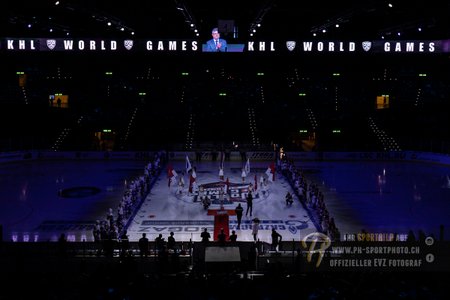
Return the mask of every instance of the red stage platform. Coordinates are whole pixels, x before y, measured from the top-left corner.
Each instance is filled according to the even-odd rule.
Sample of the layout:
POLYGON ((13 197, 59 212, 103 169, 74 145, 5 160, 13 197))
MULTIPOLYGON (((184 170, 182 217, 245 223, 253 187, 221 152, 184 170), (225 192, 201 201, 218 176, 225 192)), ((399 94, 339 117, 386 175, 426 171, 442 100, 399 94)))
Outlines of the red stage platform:
POLYGON ((216 210, 216 212, 214 215, 214 231, 213 240, 216 241, 218 240, 218 234, 220 233, 221 229, 223 229, 226 235, 226 240, 228 240, 229 234, 229 216, 227 212, 227 210, 216 210))

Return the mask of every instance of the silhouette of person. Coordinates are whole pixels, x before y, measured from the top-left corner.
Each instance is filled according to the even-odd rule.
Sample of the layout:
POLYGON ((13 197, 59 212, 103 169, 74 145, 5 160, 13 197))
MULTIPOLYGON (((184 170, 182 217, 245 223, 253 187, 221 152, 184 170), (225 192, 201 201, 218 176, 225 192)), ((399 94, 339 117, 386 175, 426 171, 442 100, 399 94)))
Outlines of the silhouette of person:
POLYGON ((211 237, 210 233, 207 230, 207 228, 204 228, 204 230, 201 234, 202 242, 206 243, 210 241, 209 240, 211 237))
POLYGON ((174 232, 172 232, 174 231, 170 232, 170 234, 168 238, 167 245, 167 249, 169 249, 174 250, 175 248, 175 243, 174 232))
POLYGON ((121 245, 121 249, 120 256, 123 257, 127 256, 128 255, 130 246, 129 239, 126 229, 120 237, 121 245))
POLYGON ((58 252, 60 257, 66 257, 67 253, 67 242, 66 238, 65 233, 61 233, 61 234, 58 240, 58 252))
POLYGON ((237 236, 235 231, 233 230, 231 235, 229 237, 229 241, 231 241, 233 243, 237 241, 237 236))
POLYGON ((238 221, 237 228, 238 229, 240 229, 240 226, 242 218, 243 213, 243 209, 240 203, 239 202, 236 208, 235 207, 235 211, 237 218, 237 223, 238 221))
POLYGON ((110 234, 108 234, 106 238, 107 239, 103 239, 102 238, 104 255, 111 258, 114 256, 115 240, 114 240, 112 235, 110 234))
POLYGON ((246 216, 247 216, 249 212, 251 217, 252 215, 253 201, 253 197, 251 192, 249 192, 246 199, 247 201, 247 205, 246 216))
POLYGON ((155 238, 155 246, 157 251, 158 249, 158 252, 163 250, 163 248, 165 244, 164 238, 163 238, 162 234, 159 234, 157 238, 155 238))
POLYGON ((221 228, 220 232, 217 237, 218 238, 218 242, 221 246, 225 245, 226 237, 226 235, 223 228, 221 228))
POLYGON ((278 251, 276 250, 279 250, 277 248, 280 244, 282 240, 282 235, 277 232, 273 227, 272 230, 271 236, 272 240, 272 250, 278 251))
POLYGON ((212 31, 212 39, 208 40, 206 44, 206 52, 227 52, 227 43, 225 39, 221 38, 220 39, 220 34, 218 30, 218 28, 213 28, 212 31))
POLYGON ((146 238, 146 233, 142 233, 142 237, 139 239, 138 244, 140 252, 140 256, 143 257, 143 256, 147 257, 149 253, 149 241, 147 237, 146 238))

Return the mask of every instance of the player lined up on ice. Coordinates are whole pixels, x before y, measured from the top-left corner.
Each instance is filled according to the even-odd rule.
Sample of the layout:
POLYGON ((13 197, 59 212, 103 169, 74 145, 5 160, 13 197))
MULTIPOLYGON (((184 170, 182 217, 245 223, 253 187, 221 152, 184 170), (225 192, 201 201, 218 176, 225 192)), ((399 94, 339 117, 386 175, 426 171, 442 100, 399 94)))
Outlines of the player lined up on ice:
POLYGON ((294 202, 292 194, 288 191, 287 192, 287 193, 285 197, 286 204, 287 206, 291 206, 293 203, 294 202))
POLYGON ((124 194, 119 202, 115 216, 113 208, 109 208, 107 212, 104 220, 97 220, 92 232, 94 240, 98 242, 103 240, 110 239, 117 240, 123 231, 128 220, 132 215, 134 209, 146 196, 150 190, 150 182, 155 179, 155 175, 160 171, 160 161, 164 154, 161 152, 157 152, 152 161, 145 165, 143 175, 139 176, 136 178, 125 183, 126 186, 124 194))
POLYGON ((333 217, 329 213, 324 199, 324 195, 320 190, 316 184, 312 182, 309 185, 302 172, 295 167, 293 162, 286 159, 283 163, 283 174, 294 189, 301 202, 305 203, 317 217, 323 233, 327 234, 332 240, 340 240, 340 232, 336 225, 333 217))
POLYGON ((201 201, 202 201, 202 203, 204 210, 207 210, 211 204, 211 200, 208 196, 204 196, 201 201))

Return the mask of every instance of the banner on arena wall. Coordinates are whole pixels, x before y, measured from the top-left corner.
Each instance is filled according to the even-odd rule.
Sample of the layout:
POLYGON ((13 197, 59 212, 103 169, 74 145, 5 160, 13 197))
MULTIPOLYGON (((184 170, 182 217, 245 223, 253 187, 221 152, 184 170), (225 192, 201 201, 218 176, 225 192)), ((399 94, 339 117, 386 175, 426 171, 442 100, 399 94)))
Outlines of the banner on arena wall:
MULTIPOLYGON (((407 53, 422 54, 445 53, 450 52, 450 40, 362 40, 358 41, 346 40, 287 40, 283 41, 273 40, 254 40, 236 44, 228 43, 229 52, 266 53, 278 54, 285 53, 299 54, 304 53, 370 53, 385 53, 400 54, 407 53)), ((38 51, 53 52, 105 52, 118 53, 131 52, 180 54, 181 53, 200 53, 205 52, 204 42, 196 40, 166 39, 92 39, 88 38, 80 39, 58 38, 23 38, 17 37, 9 38, 0 38, 0 50, 8 52, 38 51)))

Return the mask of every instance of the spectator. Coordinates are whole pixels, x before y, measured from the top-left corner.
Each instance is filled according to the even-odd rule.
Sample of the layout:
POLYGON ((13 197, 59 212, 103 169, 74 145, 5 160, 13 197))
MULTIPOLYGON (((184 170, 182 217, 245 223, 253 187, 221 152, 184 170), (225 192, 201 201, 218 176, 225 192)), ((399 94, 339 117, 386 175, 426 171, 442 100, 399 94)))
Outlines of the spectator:
POLYGON ((165 242, 163 237, 162 234, 159 234, 157 238, 155 238, 155 245, 156 249, 158 252, 162 251, 165 245, 165 242))
POLYGON ((171 231, 169 236, 168 239, 167 244, 167 248, 171 250, 175 250, 175 242, 174 233, 175 232, 171 231))
POLYGON ((275 229, 276 228, 272 228, 271 239, 272 237, 272 250, 278 251, 280 249, 278 249, 282 240, 282 235, 278 233, 275 229))
POLYGON ((233 243, 235 243, 237 240, 237 236, 235 231, 233 230, 231 235, 229 237, 229 241, 233 243))
POLYGON ((148 257, 149 251, 149 241, 147 237, 146 238, 146 233, 142 233, 142 237, 139 239, 138 244, 140 252, 140 257, 148 257))
POLYGON ((67 242, 66 238, 65 233, 61 233, 61 234, 58 240, 58 253, 60 257, 66 257, 67 255, 67 242))
POLYGON ((226 235, 223 228, 221 228, 220 232, 217 237, 218 239, 219 244, 222 246, 224 246, 226 241, 226 235))
POLYGON ((125 229, 123 233, 120 237, 121 245, 121 251, 120 255, 121 257, 125 257, 128 256, 130 247, 129 240, 129 236, 128 238, 127 232, 125 229))
POLYGON ((201 234, 201 239, 203 240, 200 240, 204 243, 208 243, 211 237, 209 231, 208 233, 207 228, 204 228, 204 230, 201 234))

